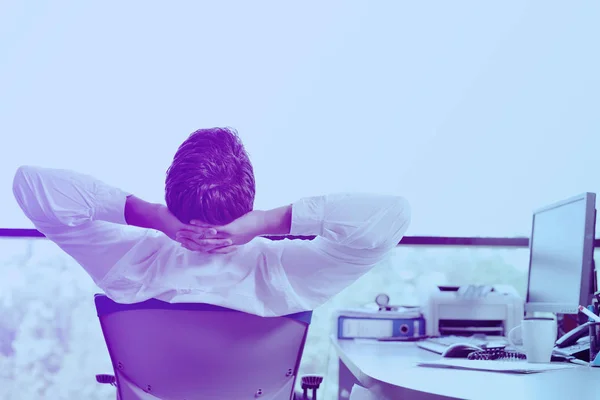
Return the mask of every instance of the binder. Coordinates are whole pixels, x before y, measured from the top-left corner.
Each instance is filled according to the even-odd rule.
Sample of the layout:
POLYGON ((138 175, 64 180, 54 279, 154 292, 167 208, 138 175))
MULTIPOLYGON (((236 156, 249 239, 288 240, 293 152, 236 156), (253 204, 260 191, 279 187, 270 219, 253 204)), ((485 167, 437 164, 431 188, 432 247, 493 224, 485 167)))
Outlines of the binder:
POLYGON ((425 320, 419 310, 401 311, 349 310, 343 310, 337 313, 337 323, 338 339, 375 339, 401 337, 420 337, 424 336, 426 331, 425 320))

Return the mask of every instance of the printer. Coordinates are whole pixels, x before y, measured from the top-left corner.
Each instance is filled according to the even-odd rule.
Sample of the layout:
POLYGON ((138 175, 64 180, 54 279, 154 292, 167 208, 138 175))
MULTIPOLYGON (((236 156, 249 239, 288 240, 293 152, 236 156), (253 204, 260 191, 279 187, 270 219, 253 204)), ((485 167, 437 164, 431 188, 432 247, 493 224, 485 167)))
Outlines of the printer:
POLYGON ((524 316, 524 301, 513 287, 507 285, 481 286, 471 285, 467 286, 439 286, 430 293, 422 309, 426 322, 426 332, 428 336, 471 336, 476 334, 490 336, 506 336, 511 329, 519 325, 524 316))

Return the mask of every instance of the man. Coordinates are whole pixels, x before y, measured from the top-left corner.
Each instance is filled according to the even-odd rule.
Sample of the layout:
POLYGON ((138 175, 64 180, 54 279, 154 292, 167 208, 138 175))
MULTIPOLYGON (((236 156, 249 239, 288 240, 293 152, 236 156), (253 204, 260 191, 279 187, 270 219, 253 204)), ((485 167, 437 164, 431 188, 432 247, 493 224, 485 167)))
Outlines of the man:
POLYGON ((13 183, 13 192, 23 212, 45 236, 74 258, 110 298, 120 303, 133 303, 155 298, 169 302, 196 302, 214 304, 262 316, 277 316, 314 309, 365 274, 394 248, 408 228, 411 213, 407 201, 400 197, 357 194, 339 194, 305 198, 292 204, 266 211, 253 210, 255 184, 252 166, 236 131, 225 128, 197 130, 179 147, 167 172, 165 194, 167 206, 152 204, 88 176, 71 171, 27 166, 18 168, 13 183), (314 240, 268 240, 260 235, 317 235, 314 240))

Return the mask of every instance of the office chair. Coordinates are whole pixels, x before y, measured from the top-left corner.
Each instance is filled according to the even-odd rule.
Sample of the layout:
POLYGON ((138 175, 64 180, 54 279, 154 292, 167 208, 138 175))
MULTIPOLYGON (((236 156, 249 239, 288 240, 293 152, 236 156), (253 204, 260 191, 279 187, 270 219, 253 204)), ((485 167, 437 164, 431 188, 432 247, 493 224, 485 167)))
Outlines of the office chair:
POLYGON ((294 385, 313 312, 304 312, 281 317, 267 318, 208 304, 186 303, 173 304, 154 299, 134 304, 119 304, 101 294, 95 294, 95 305, 114 370, 114 375, 96 375, 97 382, 116 386, 118 400, 225 400, 250 399, 273 400, 308 399, 308 391, 312 389, 312 399, 316 400, 317 390, 323 378, 319 376, 306 376, 302 378, 303 394, 295 393, 294 385))

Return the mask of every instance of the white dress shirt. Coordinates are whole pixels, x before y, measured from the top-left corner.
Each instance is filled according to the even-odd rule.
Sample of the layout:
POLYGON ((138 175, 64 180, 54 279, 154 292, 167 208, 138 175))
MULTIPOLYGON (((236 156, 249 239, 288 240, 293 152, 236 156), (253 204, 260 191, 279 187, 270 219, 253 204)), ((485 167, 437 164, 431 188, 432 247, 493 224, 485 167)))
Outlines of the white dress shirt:
POLYGON ((258 237, 230 254, 211 254, 189 251, 159 231, 127 226, 124 215, 126 198, 129 194, 91 177, 73 171, 24 166, 17 170, 13 184, 13 192, 21 208, 37 229, 75 259, 110 298, 119 303, 134 303, 153 298, 173 303, 191 302, 212 304, 267 317, 284 315, 314 309, 354 282, 387 256, 403 236, 410 222, 410 207, 403 197, 360 194, 338 194, 300 199, 292 205, 291 235, 318 235, 314 240, 274 240, 258 237))

